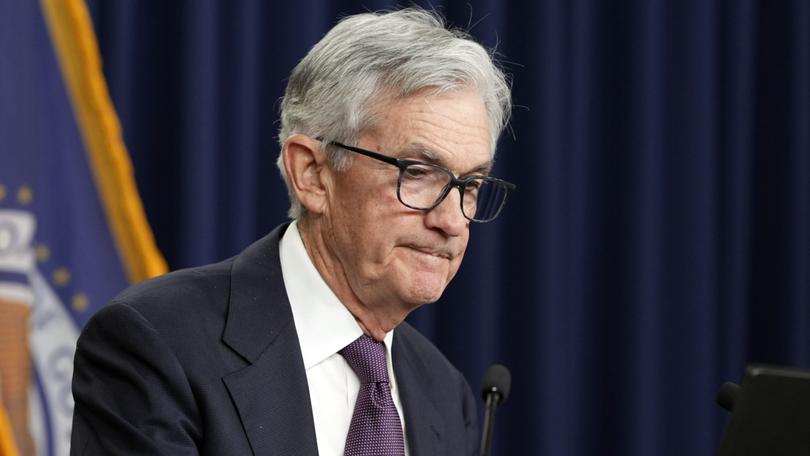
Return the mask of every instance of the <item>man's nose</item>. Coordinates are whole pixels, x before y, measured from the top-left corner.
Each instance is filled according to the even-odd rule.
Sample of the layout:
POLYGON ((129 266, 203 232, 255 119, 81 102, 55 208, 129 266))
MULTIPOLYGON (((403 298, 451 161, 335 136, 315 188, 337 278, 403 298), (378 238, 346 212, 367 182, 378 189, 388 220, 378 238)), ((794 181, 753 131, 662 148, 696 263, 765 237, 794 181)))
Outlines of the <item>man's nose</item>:
POLYGON ((425 214, 425 222, 428 227, 438 229, 444 232, 449 236, 459 236, 467 229, 469 221, 463 215, 461 210, 460 193, 457 188, 452 188, 443 201, 437 206, 425 214))

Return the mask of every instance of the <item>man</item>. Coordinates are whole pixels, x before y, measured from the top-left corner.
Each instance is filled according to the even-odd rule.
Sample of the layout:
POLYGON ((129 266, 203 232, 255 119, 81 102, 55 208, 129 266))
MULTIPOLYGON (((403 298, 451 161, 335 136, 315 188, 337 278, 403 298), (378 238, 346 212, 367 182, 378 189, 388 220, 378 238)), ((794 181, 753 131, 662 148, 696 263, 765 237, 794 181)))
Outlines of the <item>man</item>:
POLYGON ((344 455, 469 455, 477 452, 478 436, 475 401, 462 375, 423 337, 402 320, 417 306, 436 301, 457 271, 467 245, 470 221, 491 221, 501 210, 513 185, 489 176, 495 145, 510 110, 509 87, 485 50, 461 32, 447 30, 435 16, 422 10, 412 9, 383 14, 349 16, 336 25, 293 70, 282 104, 279 166, 290 191, 292 224, 281 226, 234 258, 221 263, 172 273, 128 289, 90 321, 78 343, 73 388, 76 405, 71 454, 344 455))

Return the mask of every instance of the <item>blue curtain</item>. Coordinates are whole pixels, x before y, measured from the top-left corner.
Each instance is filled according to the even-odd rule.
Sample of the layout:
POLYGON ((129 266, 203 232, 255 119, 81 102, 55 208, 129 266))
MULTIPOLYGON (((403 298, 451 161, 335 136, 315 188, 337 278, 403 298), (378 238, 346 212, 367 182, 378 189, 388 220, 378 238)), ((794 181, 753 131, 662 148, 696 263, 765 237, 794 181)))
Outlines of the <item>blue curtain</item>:
MULTIPOLYGON (((498 360, 512 368, 513 397, 498 412, 494 454, 566 456, 605 455, 713 455, 727 417, 713 402, 716 389, 725 379, 738 380, 746 362, 765 362, 810 367, 810 7, 807 1, 702 0, 664 1, 514 0, 458 0, 435 3, 453 25, 468 27, 483 44, 493 46, 513 79, 515 108, 510 132, 501 141, 495 173, 518 184, 518 190, 498 221, 473 228, 467 259, 442 300, 416 311, 410 319, 463 371, 475 389, 487 364, 498 360)), ((342 14, 392 7, 391 2, 307 0, 288 2, 202 0, 191 2, 91 2, 110 88, 121 119, 147 213, 162 251, 173 268, 211 262, 232 255, 285 219, 287 195, 275 168, 278 101, 291 68, 342 14)))

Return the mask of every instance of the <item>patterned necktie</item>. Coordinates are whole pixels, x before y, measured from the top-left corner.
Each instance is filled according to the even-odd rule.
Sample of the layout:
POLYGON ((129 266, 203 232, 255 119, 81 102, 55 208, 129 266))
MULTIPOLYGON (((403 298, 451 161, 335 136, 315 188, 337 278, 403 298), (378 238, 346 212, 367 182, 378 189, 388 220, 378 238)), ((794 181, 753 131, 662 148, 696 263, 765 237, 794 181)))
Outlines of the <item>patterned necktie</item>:
POLYGON ((361 383, 347 438, 344 452, 344 456, 404 456, 404 441, 400 419, 392 398, 386 364, 386 353, 384 344, 364 335, 339 351, 359 378, 361 383))

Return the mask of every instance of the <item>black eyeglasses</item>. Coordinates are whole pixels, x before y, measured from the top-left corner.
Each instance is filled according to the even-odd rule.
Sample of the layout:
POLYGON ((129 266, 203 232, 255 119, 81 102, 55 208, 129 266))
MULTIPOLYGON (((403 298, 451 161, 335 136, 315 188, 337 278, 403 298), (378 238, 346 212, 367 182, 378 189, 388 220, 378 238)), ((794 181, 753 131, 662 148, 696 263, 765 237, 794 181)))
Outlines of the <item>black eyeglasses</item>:
POLYGON ((449 170, 439 165, 412 160, 399 159, 337 142, 330 142, 331 145, 375 159, 398 167, 397 194, 399 201, 408 208, 424 211, 429 211, 440 205, 453 187, 458 188, 461 196, 461 210, 464 217, 470 221, 482 223, 491 221, 497 217, 505 204, 510 193, 517 187, 513 184, 493 177, 474 175, 459 179, 449 170))

